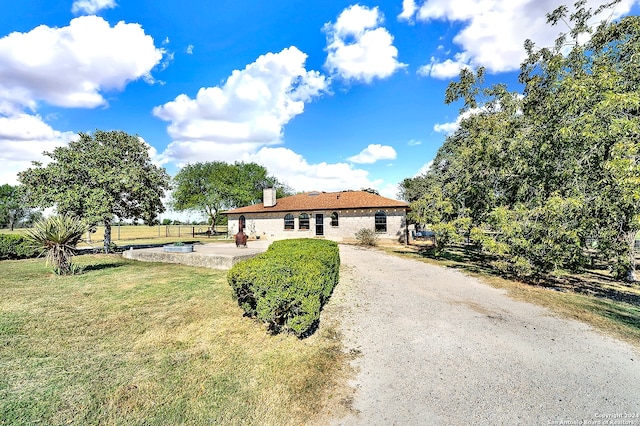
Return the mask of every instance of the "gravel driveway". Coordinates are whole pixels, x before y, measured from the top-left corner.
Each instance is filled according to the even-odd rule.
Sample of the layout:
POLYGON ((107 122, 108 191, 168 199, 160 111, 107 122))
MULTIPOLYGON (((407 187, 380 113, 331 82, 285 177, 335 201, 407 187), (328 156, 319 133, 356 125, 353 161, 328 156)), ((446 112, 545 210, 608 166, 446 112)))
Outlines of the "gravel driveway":
POLYGON ((341 279, 327 308, 327 314, 338 319, 347 350, 358 354, 352 362, 358 374, 350 384, 355 389, 352 411, 344 417, 331 419, 333 425, 523 424, 528 425, 579 424, 625 424, 640 425, 640 353, 630 345, 600 334, 583 323, 559 318, 546 309, 511 299, 501 290, 495 289, 457 271, 354 246, 340 245, 342 265, 341 279))

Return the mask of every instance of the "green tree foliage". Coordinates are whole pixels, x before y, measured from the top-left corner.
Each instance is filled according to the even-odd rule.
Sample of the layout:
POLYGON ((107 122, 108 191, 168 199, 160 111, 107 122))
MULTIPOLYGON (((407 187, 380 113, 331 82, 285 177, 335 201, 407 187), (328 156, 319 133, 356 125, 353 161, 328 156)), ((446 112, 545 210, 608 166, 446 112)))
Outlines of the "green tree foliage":
POLYGON ((29 214, 29 210, 25 205, 25 201, 23 192, 19 186, 14 186, 7 184, 0 185, 0 225, 8 227, 13 231, 16 225, 29 214))
POLYGON ((405 178, 399 185, 399 189, 398 198, 411 203, 421 199, 426 192, 428 192, 431 185, 430 179, 431 179, 435 176, 428 172, 424 175, 412 178, 405 178))
POLYGON ((218 225, 221 219, 218 213, 222 210, 244 206, 260 202, 263 195, 263 189, 269 187, 275 187, 277 191, 277 196, 281 197, 289 193, 289 189, 278 181, 275 177, 269 176, 265 168, 255 163, 249 163, 237 162, 233 164, 218 161, 214 162, 195 163, 187 165, 178 172, 173 180, 174 188, 172 195, 172 207, 177 211, 192 210, 204 212, 210 220, 211 227, 218 225))
POLYGON ((53 152, 44 154, 53 160, 46 166, 34 161, 34 167, 19 174, 19 179, 26 188, 29 199, 33 206, 44 207, 56 206, 58 213, 81 217, 93 224, 101 223, 104 227, 104 250, 108 253, 111 243, 111 225, 114 220, 133 219, 142 219, 147 223, 151 223, 159 213, 164 211, 162 200, 165 191, 169 189, 169 177, 165 170, 152 164, 148 150, 148 145, 138 137, 121 131, 103 131, 97 130, 91 135, 80 132, 78 141, 70 142, 68 146, 55 148, 53 152))
POLYGON ((50 217, 35 223, 34 227, 28 230, 26 236, 27 241, 37 250, 46 257, 47 264, 53 265, 55 272, 60 275, 71 275, 75 273, 76 269, 72 263, 72 258, 75 253, 76 246, 81 240, 84 233, 89 229, 89 225, 85 222, 77 218, 64 215, 50 217))
POLYGON ((458 130, 447 139, 438 153, 429 172, 422 176, 404 181, 401 189, 412 202, 413 221, 431 224, 445 235, 467 234, 496 259, 494 263, 499 269, 522 276, 539 273, 578 269, 586 262, 584 247, 587 239, 596 239, 598 249, 616 277, 635 280, 633 246, 640 223, 640 69, 637 65, 640 54, 640 17, 630 16, 615 22, 604 22, 595 28, 589 26, 590 19, 601 10, 586 9, 584 1, 579 1, 572 15, 564 5, 548 15, 551 25, 561 21, 571 23, 571 31, 559 37, 554 47, 538 49, 528 40, 525 45, 528 56, 521 68, 520 80, 525 87, 522 95, 508 92, 502 84, 483 89, 484 71, 462 70, 459 80, 450 84, 446 93, 446 102, 463 101, 462 113, 467 113, 458 130), (590 41, 581 45, 577 39, 586 32, 591 32, 590 41))

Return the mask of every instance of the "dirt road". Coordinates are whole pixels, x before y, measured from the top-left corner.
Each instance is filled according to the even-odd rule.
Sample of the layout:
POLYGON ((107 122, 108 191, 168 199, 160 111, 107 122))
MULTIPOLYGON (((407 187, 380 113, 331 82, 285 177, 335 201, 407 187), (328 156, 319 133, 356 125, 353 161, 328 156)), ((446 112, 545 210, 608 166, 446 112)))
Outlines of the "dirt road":
POLYGON ((528 425, 593 424, 621 424, 640 425, 640 354, 632 346, 597 333, 585 324, 555 317, 549 310, 511 299, 503 292, 456 271, 389 255, 370 249, 341 245, 342 276, 328 307, 328 314, 338 318, 347 350, 359 354, 353 362, 358 374, 351 384, 355 389, 351 414, 331 421, 335 425, 523 424, 528 425))

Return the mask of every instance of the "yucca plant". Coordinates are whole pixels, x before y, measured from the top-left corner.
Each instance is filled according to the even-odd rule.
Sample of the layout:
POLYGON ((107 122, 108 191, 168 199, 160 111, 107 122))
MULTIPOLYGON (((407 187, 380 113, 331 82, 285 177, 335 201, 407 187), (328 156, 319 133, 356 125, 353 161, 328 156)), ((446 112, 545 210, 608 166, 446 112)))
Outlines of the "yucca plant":
POLYGON ((42 255, 44 255, 48 265, 53 265, 55 273, 61 275, 71 275, 75 273, 76 269, 72 263, 72 258, 76 251, 76 246, 81 240, 83 235, 88 229, 88 224, 80 219, 75 217, 64 215, 57 215, 39 221, 35 223, 33 228, 28 230, 26 237, 30 244, 42 255))

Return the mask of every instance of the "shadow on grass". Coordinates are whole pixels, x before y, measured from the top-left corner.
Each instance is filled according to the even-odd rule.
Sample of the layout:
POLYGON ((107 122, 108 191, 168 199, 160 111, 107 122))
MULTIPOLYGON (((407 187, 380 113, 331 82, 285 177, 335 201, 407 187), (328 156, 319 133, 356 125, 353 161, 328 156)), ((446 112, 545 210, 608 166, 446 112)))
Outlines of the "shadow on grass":
MULTIPOLYGON (((424 257, 438 262, 443 266, 471 273, 504 278, 524 283, 532 286, 546 288, 550 290, 587 295, 618 302, 623 302, 640 307, 640 292, 637 284, 631 284, 616 280, 602 271, 595 269, 586 269, 578 273, 569 274, 559 277, 551 275, 539 275, 531 279, 523 280, 513 276, 506 275, 495 269, 490 264, 492 258, 481 253, 471 246, 455 246, 449 247, 443 252, 436 256, 434 246, 415 245, 402 249, 395 249, 394 253, 424 257)), ((611 316, 619 317, 621 322, 633 323, 636 319, 623 313, 617 313, 611 312, 611 316)))
POLYGON ((621 309, 612 308, 603 314, 612 320, 625 325, 631 328, 640 329, 640 325, 638 323, 638 317, 640 314, 640 309, 634 309, 636 310, 635 314, 634 312, 625 311, 621 309))
POLYGON ((632 287, 626 283, 618 281, 601 273, 590 271, 586 271, 577 276, 553 277, 544 277, 544 281, 534 283, 542 287, 550 287, 555 290, 567 291, 625 303, 640 306, 640 294, 632 292, 632 287))
POLYGON ((94 264, 83 266, 83 272, 98 271, 107 269, 118 268, 126 265, 122 263, 104 263, 100 264, 94 264))
POLYGON ((405 250, 401 249, 394 250, 395 253, 409 255, 417 255, 422 258, 431 259, 442 264, 447 267, 462 270, 467 272, 495 276, 501 276, 499 272, 492 268, 489 263, 490 259, 486 256, 471 248, 467 247, 451 247, 436 255, 435 247, 428 245, 414 245, 409 247, 405 250))

